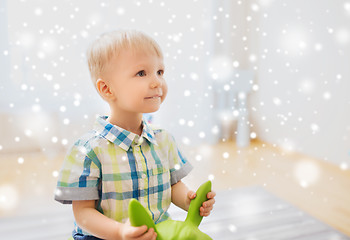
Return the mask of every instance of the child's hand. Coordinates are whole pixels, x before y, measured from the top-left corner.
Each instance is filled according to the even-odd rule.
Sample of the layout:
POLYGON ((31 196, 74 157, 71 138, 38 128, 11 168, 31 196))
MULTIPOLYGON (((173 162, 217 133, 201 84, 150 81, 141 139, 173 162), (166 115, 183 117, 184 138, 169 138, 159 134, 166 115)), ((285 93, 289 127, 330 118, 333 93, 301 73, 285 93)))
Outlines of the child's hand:
POLYGON ((217 195, 216 194, 215 192, 209 192, 207 195, 208 200, 203 203, 201 208, 200 209, 200 215, 203 216, 209 216, 211 212, 212 208, 213 210, 213 206, 215 203, 215 199, 213 198, 217 195))
POLYGON ((139 227, 134 227, 130 225, 129 220, 127 223, 123 224, 123 226, 121 229, 120 233, 121 239, 126 240, 132 239, 133 240, 156 240, 157 236, 153 228, 151 228, 147 230, 147 226, 144 225, 139 227))
MULTIPOLYGON (((216 194, 215 192, 209 192, 207 195, 208 200, 204 202, 200 208, 200 215, 203 216, 209 216, 215 202, 214 196, 215 198, 216 194)), ((187 195, 189 200, 190 200, 189 202, 195 198, 196 197, 196 193, 193 191, 189 191, 187 195)))

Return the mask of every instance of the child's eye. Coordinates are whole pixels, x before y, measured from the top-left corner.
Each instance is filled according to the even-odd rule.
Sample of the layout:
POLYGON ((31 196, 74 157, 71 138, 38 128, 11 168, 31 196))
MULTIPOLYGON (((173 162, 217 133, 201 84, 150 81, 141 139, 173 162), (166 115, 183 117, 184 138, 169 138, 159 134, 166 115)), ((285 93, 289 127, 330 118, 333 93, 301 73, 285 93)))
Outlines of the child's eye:
POLYGON ((143 70, 141 71, 139 71, 136 75, 136 76, 140 76, 141 77, 146 76, 146 72, 143 70))
POLYGON ((156 73, 161 76, 164 74, 164 70, 160 70, 156 73))

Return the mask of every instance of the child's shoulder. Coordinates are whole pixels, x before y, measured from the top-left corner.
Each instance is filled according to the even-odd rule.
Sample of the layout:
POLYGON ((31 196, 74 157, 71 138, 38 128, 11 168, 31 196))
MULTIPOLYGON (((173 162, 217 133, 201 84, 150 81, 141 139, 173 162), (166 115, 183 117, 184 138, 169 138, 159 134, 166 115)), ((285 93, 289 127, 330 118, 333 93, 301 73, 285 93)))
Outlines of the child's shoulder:
POLYGON ((87 131, 89 132, 84 133, 79 137, 78 137, 72 145, 68 153, 78 151, 82 153, 84 155, 89 155, 89 153, 93 152, 98 148, 104 146, 102 145, 106 145, 105 141, 101 135, 94 130, 87 131))
POLYGON ((91 130, 87 132, 82 134, 81 136, 77 138, 74 144, 75 145, 84 145, 82 146, 89 144, 93 144, 101 138, 98 133, 94 130, 91 130))

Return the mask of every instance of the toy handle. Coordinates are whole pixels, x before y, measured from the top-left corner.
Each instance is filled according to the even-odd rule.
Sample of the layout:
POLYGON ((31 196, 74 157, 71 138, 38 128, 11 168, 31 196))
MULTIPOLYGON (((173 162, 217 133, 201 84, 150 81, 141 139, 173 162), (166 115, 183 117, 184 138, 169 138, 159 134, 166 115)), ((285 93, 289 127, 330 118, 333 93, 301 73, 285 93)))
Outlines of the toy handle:
POLYGON ((131 200, 129 203, 129 205, 128 212, 131 225, 131 226, 138 227, 144 225, 145 225, 149 228, 153 228, 156 231, 155 223, 154 223, 152 218, 149 212, 142 206, 140 202, 135 199, 131 199, 131 200))
POLYGON ((212 185, 211 181, 206 181, 208 182, 203 183, 198 189, 196 193, 196 198, 192 200, 189 207, 187 216, 185 222, 189 222, 193 224, 198 227, 199 226, 201 222, 203 217, 201 216, 200 215, 200 208, 204 202, 208 200, 207 195, 211 190, 212 185))

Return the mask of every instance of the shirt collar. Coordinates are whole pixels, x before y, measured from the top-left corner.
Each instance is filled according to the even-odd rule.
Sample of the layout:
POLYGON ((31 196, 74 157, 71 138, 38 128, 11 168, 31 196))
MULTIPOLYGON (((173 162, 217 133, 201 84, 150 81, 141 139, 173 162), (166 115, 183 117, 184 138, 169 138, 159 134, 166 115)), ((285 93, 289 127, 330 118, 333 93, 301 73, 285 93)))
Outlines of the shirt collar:
POLYGON ((157 145, 155 137, 154 132, 146 120, 142 119, 143 129, 141 137, 134 133, 128 131, 118 126, 112 124, 107 121, 107 116, 98 116, 94 126, 94 130, 99 134, 111 142, 117 145, 126 151, 129 149, 133 142, 137 145, 142 143, 143 138, 147 139, 151 143, 157 145))

